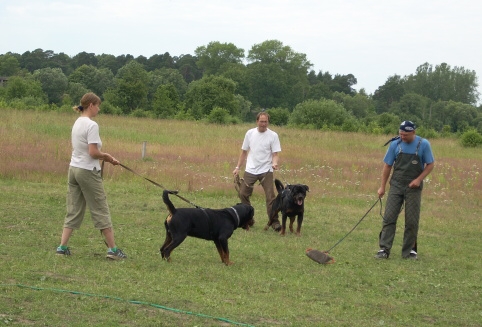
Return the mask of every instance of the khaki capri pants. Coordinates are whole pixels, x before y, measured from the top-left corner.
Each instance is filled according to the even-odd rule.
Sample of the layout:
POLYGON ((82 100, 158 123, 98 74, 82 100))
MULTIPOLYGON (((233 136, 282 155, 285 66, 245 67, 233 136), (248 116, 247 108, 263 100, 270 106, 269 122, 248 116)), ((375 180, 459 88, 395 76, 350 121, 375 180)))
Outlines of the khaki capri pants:
POLYGON ((109 209, 103 185, 101 174, 101 170, 94 169, 90 170, 69 166, 68 179, 67 212, 64 222, 64 228, 79 229, 85 216, 86 208, 88 205, 95 228, 101 230, 113 227, 109 209))

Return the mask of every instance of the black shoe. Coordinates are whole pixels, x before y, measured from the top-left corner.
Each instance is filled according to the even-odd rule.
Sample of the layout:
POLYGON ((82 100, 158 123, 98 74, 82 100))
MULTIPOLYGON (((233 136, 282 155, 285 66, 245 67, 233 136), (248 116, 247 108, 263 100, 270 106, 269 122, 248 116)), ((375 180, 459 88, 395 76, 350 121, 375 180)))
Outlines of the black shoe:
POLYGON ((416 252, 412 250, 408 257, 404 257, 404 259, 418 260, 418 256, 416 252))
POLYGON ((69 249, 67 247, 64 251, 61 247, 58 247, 56 251, 56 254, 59 255, 65 255, 70 256, 71 254, 69 249))
POLYGON ((379 259, 388 259, 389 255, 385 250, 379 250, 377 254, 374 257, 374 258, 379 259))

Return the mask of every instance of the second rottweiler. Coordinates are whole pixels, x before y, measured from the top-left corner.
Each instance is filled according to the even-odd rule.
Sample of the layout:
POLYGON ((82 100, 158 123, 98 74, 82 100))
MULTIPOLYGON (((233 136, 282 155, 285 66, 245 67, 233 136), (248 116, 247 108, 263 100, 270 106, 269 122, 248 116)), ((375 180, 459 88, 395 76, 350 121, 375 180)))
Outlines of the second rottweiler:
POLYGON ((254 224, 254 209, 251 205, 241 204, 235 205, 229 208, 221 209, 185 208, 175 208, 169 198, 169 194, 176 194, 176 191, 163 190, 163 200, 167 207, 170 214, 165 221, 166 237, 164 243, 160 249, 161 257, 170 262, 170 255, 172 251, 184 241, 187 236, 190 236, 207 240, 212 240, 215 244, 220 256, 222 262, 227 265, 231 265, 232 263, 229 256, 228 241, 234 230, 240 227, 247 230, 254 224))
POLYGON ((286 221, 289 216, 290 220, 289 230, 293 233, 293 224, 296 216, 297 218, 297 226, 296 233, 299 237, 301 235, 300 231, 304 215, 304 204, 307 193, 309 190, 309 186, 302 184, 296 184, 283 186, 282 182, 275 178, 275 184, 278 194, 272 206, 271 215, 273 217, 277 216, 280 211, 282 215, 282 224, 280 232, 280 235, 285 235, 286 227, 286 221))

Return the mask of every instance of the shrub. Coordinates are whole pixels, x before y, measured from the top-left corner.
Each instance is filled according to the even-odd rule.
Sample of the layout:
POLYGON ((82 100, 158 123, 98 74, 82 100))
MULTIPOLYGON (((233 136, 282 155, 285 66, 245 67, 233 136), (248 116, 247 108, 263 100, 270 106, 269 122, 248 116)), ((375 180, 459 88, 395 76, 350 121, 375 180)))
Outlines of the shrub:
POLYGON ((482 145, 482 135, 477 132, 476 130, 472 129, 463 133, 461 137, 461 143, 463 147, 476 147, 480 145, 482 145))
POLYGON ((153 115, 155 118, 155 113, 154 115, 150 113, 150 112, 140 108, 138 108, 134 110, 130 113, 130 116, 140 118, 152 118, 153 115))
POLYGON ((362 125, 359 129, 360 132, 372 134, 379 135, 385 134, 383 130, 378 124, 376 121, 371 121, 366 125, 362 125))
POLYGON ((345 132, 357 132, 359 129, 360 124, 355 118, 351 118, 344 121, 344 122, 342 125, 341 130, 345 132))
POLYGON ((214 107, 211 111, 207 117, 207 121, 210 123, 219 124, 226 124, 231 120, 230 118, 229 111, 223 108, 218 107, 214 107))
POLYGON ((180 110, 175 116, 174 118, 177 120, 184 121, 193 121, 196 119, 190 113, 183 110, 180 110))
POLYGON ((427 129, 423 127, 419 127, 418 129, 417 127, 417 135, 418 135, 424 138, 434 139, 439 137, 439 133, 437 133, 433 128, 427 129))
POLYGON ((0 98, 0 108, 10 108, 10 107, 4 99, 0 98))
POLYGON ((335 101, 323 99, 321 100, 308 100, 297 105, 290 116, 289 121, 289 125, 297 127, 312 125, 317 129, 330 129, 328 130, 340 129, 344 122, 352 117, 345 109, 342 105, 336 103, 335 101))
POLYGON ((42 107, 46 104, 42 98, 39 98, 31 96, 25 96, 27 97, 17 98, 13 99, 9 101, 7 101, 8 105, 3 106, 5 107, 9 107, 15 109, 21 110, 32 109, 39 109, 37 108, 42 107))
POLYGON ((289 110, 285 108, 272 108, 267 110, 270 116, 270 124, 278 126, 283 126, 288 124, 288 122, 290 114, 289 110))
POLYGON ((101 105, 101 113, 108 114, 117 115, 121 115, 123 114, 122 109, 112 104, 111 102, 107 101, 103 101, 101 105))
POLYGON ((396 115, 392 113, 383 113, 376 117, 377 126, 381 128, 384 134, 389 134, 398 133, 398 130, 400 125, 401 119, 396 115))
POLYGON ((450 135, 451 133, 451 126, 449 125, 444 125, 442 129, 442 136, 446 137, 450 135))
POLYGON ((32 108, 34 108, 46 104, 44 100, 41 98, 31 96, 27 96, 20 99, 20 101, 24 103, 27 107, 32 108))
POLYGON ((229 116, 229 118, 228 123, 234 125, 242 123, 242 120, 240 118, 233 116, 229 116))

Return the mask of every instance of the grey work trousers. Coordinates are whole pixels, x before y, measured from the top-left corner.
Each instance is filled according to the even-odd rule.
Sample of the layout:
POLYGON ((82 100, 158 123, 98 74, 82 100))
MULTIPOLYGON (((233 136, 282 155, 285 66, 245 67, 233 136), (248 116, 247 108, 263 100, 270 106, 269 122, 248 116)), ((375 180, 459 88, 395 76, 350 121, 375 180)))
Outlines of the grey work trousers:
POLYGON ((403 205, 405 202, 405 225, 402 249, 402 257, 409 257, 411 251, 414 247, 416 243, 419 227, 422 189, 420 188, 413 189, 408 187, 401 187, 393 183, 390 188, 387 200, 382 229, 379 241, 380 249, 384 249, 389 254, 392 247, 395 235, 397 221, 403 205))

